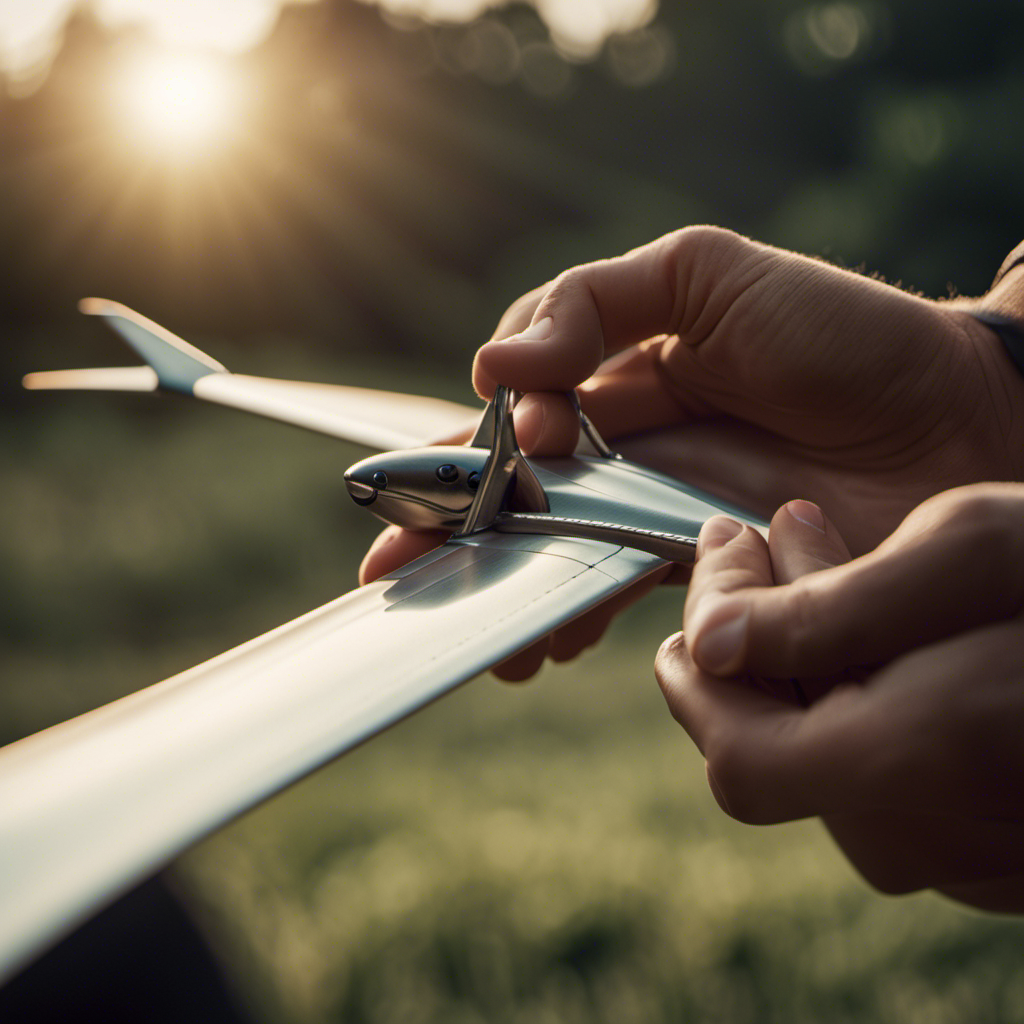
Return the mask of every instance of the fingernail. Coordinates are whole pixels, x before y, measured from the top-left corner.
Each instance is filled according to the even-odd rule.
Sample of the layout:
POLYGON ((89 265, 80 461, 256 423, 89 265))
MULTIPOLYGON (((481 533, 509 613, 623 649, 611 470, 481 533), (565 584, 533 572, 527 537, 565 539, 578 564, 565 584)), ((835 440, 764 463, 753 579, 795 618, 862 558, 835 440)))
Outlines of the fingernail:
POLYGON ((692 656, 701 668, 714 675, 729 675, 741 668, 750 613, 749 603, 718 595, 704 600, 695 613, 689 629, 692 656))
POLYGON ((698 557, 709 551, 722 547, 741 533, 743 528, 742 524, 735 520, 725 516, 715 516, 705 522, 699 533, 697 553, 698 557))
POLYGON ((550 336, 553 324, 553 318, 548 316, 532 324, 526 329, 518 334, 506 340, 512 341, 527 340, 544 340, 550 336))
POLYGON ((814 503, 801 499, 796 499, 787 503, 786 508, 790 515, 800 522, 812 527, 820 532, 824 533, 826 529, 823 513, 814 503))

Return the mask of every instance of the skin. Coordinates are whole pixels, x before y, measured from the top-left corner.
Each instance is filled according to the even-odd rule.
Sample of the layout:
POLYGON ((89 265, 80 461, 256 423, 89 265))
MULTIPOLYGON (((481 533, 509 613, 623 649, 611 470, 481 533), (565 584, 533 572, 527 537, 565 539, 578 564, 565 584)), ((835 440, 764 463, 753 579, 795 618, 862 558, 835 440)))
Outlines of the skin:
POLYGON ((837 529, 810 502, 792 501, 774 516, 768 540, 726 516, 706 522, 684 612, 684 631, 664 641, 655 670, 671 712, 705 755, 710 786, 722 809, 739 820, 759 825, 819 815, 853 864, 879 889, 895 894, 932 886, 959 900, 990 909, 1024 912, 1024 753, 1019 742, 1024 715, 1024 484, 980 484, 945 492, 918 506, 877 549, 852 561, 837 529), (812 705, 801 707, 781 680, 802 679, 812 705))
MULTIPOLYGON (((1024 267, 1008 271, 982 299, 938 303, 812 259, 758 244, 720 228, 686 228, 616 259, 576 267, 512 304, 474 363, 474 386, 488 398, 498 381, 528 393, 515 415, 521 446, 526 454, 563 454, 575 447, 576 425, 561 392, 578 385, 585 410, 620 451, 765 516, 779 506, 767 545, 755 532, 717 516, 705 526, 684 615, 684 632, 665 641, 656 670, 672 712, 705 753, 712 790, 727 813, 759 824, 819 814, 853 864, 881 891, 904 892, 929 886, 984 909, 1024 910, 1024 760, 1015 752, 1024 717, 1020 700, 1024 553, 1022 487, 977 483, 1024 480, 1024 383, 995 334, 968 314, 980 308, 1024 319, 1024 267), (811 707, 795 703, 795 679, 811 707)), ((547 655, 563 661, 598 639, 613 614, 654 582, 649 580, 499 667, 503 679, 532 676, 547 655)), ((375 579, 444 539, 387 529, 363 561, 363 580, 375 579)))
MULTIPOLYGON (((475 359, 474 385, 488 399, 498 380, 527 393, 514 415, 520 444, 526 454, 566 455, 576 446, 577 426, 569 404, 558 392, 578 385, 583 407, 620 452, 767 517, 784 502, 799 495, 817 502, 838 526, 854 554, 866 552, 892 531, 913 507, 940 490, 976 481, 1024 479, 1024 383, 993 333, 966 313, 972 306, 1024 317, 1024 267, 1010 273, 982 300, 937 303, 804 256, 765 246, 720 228, 691 226, 617 258, 575 267, 513 303, 475 359)), ((656 582, 647 580, 606 607, 596 610, 495 669, 503 679, 528 679, 548 656, 564 661, 597 640, 614 614, 656 582)), ((445 535, 385 529, 363 561, 361 583, 378 578, 443 542, 445 535)))

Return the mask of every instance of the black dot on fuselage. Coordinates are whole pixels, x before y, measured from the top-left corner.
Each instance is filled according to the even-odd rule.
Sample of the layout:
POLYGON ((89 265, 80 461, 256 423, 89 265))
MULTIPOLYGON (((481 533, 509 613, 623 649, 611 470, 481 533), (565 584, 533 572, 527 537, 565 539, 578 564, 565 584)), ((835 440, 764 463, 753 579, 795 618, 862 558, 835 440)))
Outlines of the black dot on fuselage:
POLYGON ((373 474, 372 481, 373 485, 378 489, 382 490, 386 488, 388 483, 388 479, 387 474, 383 471, 378 471, 373 474))
POLYGON ((457 467, 452 464, 443 464, 437 468, 436 475, 439 480, 444 483, 454 483, 458 478, 459 472, 457 467))

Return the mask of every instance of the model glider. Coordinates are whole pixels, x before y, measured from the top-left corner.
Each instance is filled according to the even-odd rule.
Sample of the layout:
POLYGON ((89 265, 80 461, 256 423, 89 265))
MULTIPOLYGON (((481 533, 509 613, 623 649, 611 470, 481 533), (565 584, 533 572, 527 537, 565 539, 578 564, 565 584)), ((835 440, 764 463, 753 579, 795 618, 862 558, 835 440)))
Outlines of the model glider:
POLYGON ((348 469, 344 481, 353 500, 390 523, 452 531, 451 541, 415 562, 204 664, 0 750, 0 980, 198 839, 350 748, 517 651, 670 561, 691 562, 700 525, 725 506, 710 496, 613 454, 580 410, 583 442, 572 458, 524 458, 516 443, 511 413, 516 396, 501 388, 483 412, 441 400, 340 386, 292 382, 236 374, 160 326, 114 302, 90 298, 81 309, 104 319, 145 361, 143 366, 34 373, 24 379, 26 388, 179 392, 383 450, 348 469), (469 445, 433 444, 467 429, 479 421, 469 445))

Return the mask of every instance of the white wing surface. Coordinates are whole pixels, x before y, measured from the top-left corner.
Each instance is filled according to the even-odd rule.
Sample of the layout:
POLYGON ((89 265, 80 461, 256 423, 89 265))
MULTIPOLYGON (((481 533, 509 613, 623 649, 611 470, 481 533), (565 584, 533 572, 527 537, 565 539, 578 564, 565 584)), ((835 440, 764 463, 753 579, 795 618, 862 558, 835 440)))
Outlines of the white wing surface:
POLYGON ((224 822, 663 564, 651 556, 591 541, 481 534, 467 542, 452 542, 399 571, 182 674, 0 750, 0 977, 7 975, 92 912, 224 822))
POLYGON ((23 378, 23 386, 30 390, 82 390, 154 392, 159 388, 159 381, 156 371, 148 366, 92 368, 33 372, 23 378))
POLYGON ((264 416, 385 451, 423 446, 474 428, 482 410, 439 399, 346 386, 296 382, 227 373, 214 373, 197 380, 191 391, 197 398, 264 416))
POLYGON ((222 364, 164 328, 117 302, 95 298, 82 301, 81 310, 101 318, 147 362, 147 366, 48 371, 28 374, 23 385, 33 390, 66 389, 129 391, 171 390, 382 450, 420 447, 473 428, 482 410, 435 398, 337 385, 298 382, 232 374, 222 364))

